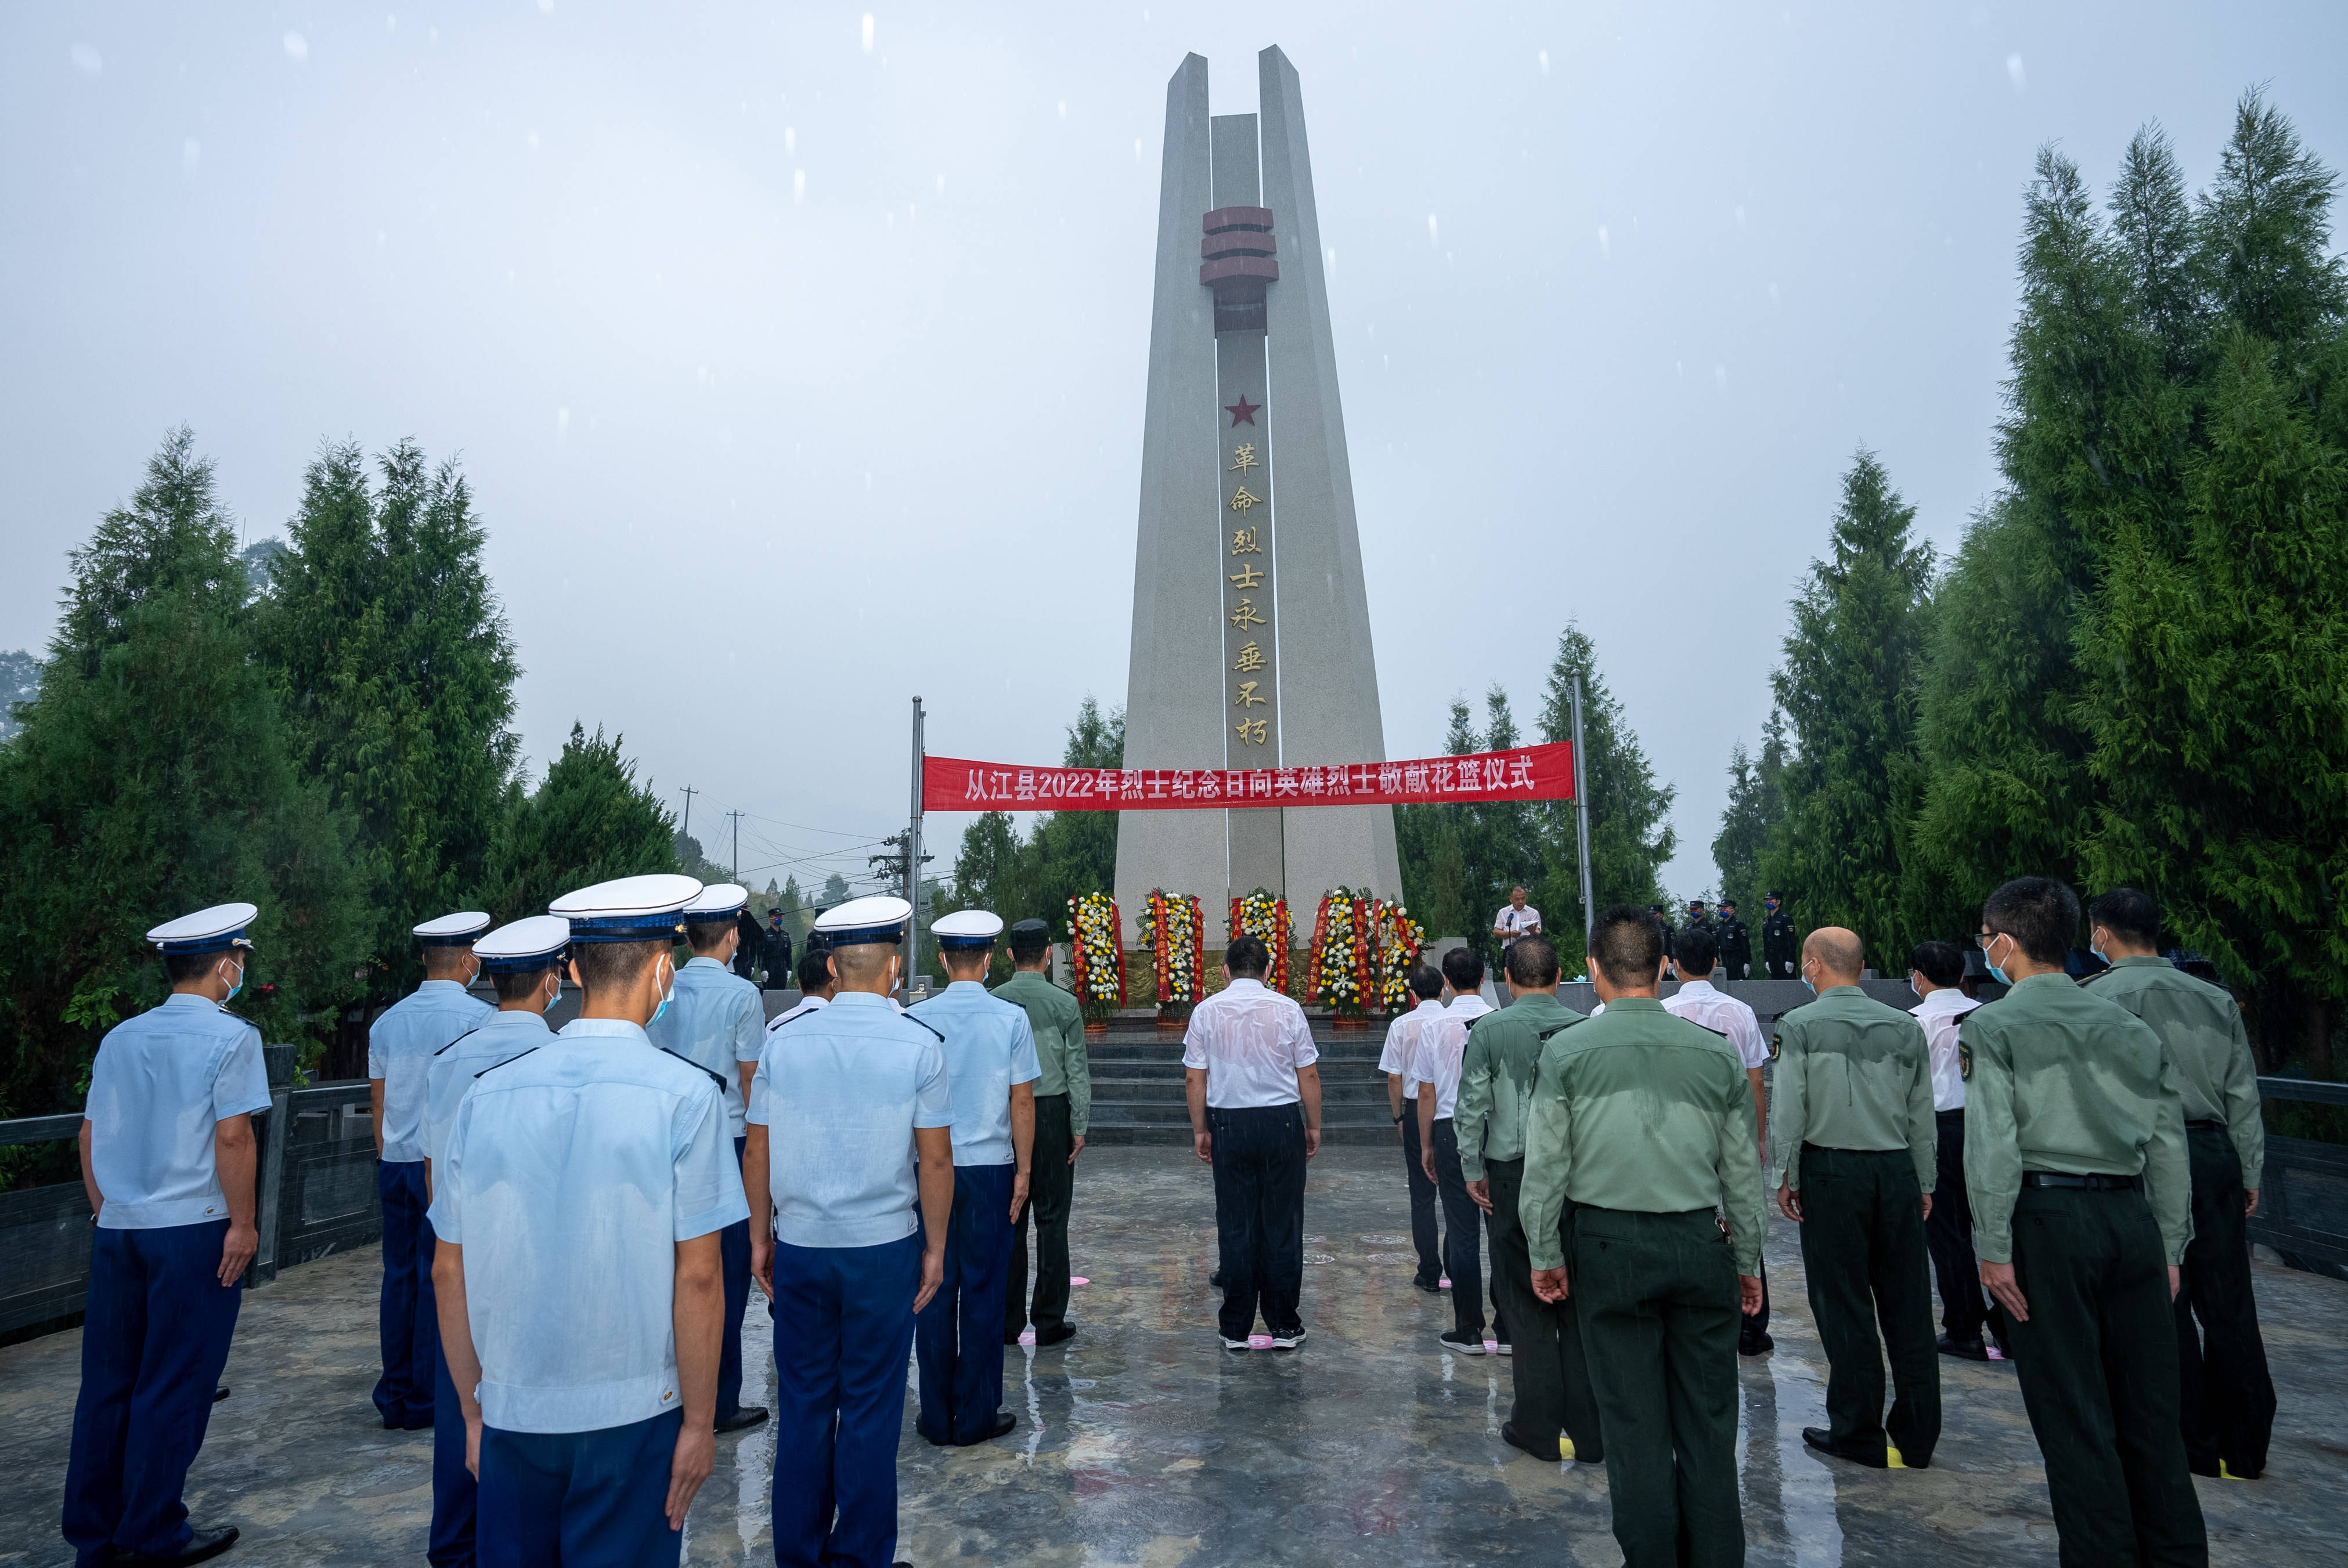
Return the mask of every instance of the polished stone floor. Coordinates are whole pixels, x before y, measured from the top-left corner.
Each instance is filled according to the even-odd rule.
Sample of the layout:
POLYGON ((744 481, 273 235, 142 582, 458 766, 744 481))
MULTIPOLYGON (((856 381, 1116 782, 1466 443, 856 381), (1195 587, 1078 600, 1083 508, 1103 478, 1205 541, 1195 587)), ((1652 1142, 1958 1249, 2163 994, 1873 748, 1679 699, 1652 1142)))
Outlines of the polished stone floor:
MULTIPOLYGON (((1179 1146, 1091 1150, 1080 1164, 1075 1236, 1078 1337, 1061 1348, 1010 1352, 1008 1399, 1021 1423, 1008 1438, 972 1450, 933 1450, 904 1428, 901 1553, 919 1564, 1470 1563, 1501 1559, 1616 1564, 1602 1467, 1542 1465, 1499 1442, 1509 1389, 1505 1358, 1452 1357, 1436 1346, 1449 1304, 1412 1289, 1398 1153, 1373 1147, 1332 1147, 1314 1162, 1306 1210, 1308 1346, 1295 1353, 1225 1354, 1212 1336, 1210 1191, 1205 1170, 1179 1146)), ((219 1408, 190 1483, 194 1516, 244 1526, 232 1565, 420 1562, 429 1499, 429 1435, 382 1432, 371 1409, 376 1254, 369 1249, 296 1268, 248 1297, 228 1374, 235 1394, 219 1408)), ((1744 1365, 1740 1455, 1750 1558, 1755 1564, 2053 1563, 2056 1554, 2041 1468, 2010 1368, 1943 1362, 1947 1433, 1931 1471, 1878 1473, 1820 1460, 1803 1450, 1798 1429, 1822 1421, 1822 1358, 1805 1308, 1793 1228, 1780 1219, 1768 1245, 1777 1352, 1744 1365)), ((2348 1284, 2261 1266, 2260 1308, 2283 1403, 2270 1471, 2257 1483, 2198 1482, 2218 1563, 2338 1564, 2348 1546, 2348 1284)), ((79 1353, 77 1332, 0 1349, 0 1563, 70 1562, 55 1528, 79 1353)), ((694 1563, 766 1563, 769 1447, 762 1430, 720 1440, 718 1471, 690 1517, 686 1556, 694 1563)), ((770 1355, 751 1337, 750 1390, 770 1378, 770 1355)))

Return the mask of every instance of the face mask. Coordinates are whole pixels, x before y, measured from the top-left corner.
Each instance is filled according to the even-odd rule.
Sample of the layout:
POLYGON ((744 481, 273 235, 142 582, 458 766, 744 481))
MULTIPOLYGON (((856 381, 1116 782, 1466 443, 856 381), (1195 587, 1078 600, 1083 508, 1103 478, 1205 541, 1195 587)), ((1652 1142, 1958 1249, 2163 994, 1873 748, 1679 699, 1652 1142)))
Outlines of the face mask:
POLYGON ((562 992, 561 979, 558 974, 551 994, 543 1005, 541 1010, 548 1011, 560 1001, 562 992))
POLYGON ((1801 976, 1801 981, 1814 997, 1818 994, 1818 989, 1807 975, 1801 976))
POLYGON ((672 966, 668 979, 664 987, 661 999, 651 1019, 647 1020, 647 1028, 657 1023, 668 1009, 674 999, 675 971, 672 966))
POLYGON ((1993 937, 1991 942, 1983 946, 1984 960, 1990 975, 1997 983, 2010 985, 2011 981, 2002 967, 1987 960, 1987 952, 1996 939, 2011 939, 2001 937, 1993 937))
POLYGON ((231 987, 221 1005, 235 999, 243 987, 244 967, 240 965, 237 969, 237 979, 231 987))

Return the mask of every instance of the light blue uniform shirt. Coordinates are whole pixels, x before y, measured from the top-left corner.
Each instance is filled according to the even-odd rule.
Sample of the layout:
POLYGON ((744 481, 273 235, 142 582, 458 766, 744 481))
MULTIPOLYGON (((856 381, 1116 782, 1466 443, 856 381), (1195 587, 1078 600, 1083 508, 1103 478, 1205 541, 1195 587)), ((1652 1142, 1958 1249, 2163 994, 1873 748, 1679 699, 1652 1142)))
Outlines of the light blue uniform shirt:
POLYGON ((747 1111, 740 1089, 739 1061, 757 1061, 764 1040, 764 1008, 759 989, 714 959, 696 956, 677 971, 673 998, 664 1014, 646 1031, 653 1044, 684 1057, 723 1078, 730 1137, 742 1137, 747 1111))
POLYGON ((842 990, 830 1003, 767 1034, 747 1120, 769 1128, 769 1183, 778 1241, 799 1247, 862 1247, 899 1241, 919 1228, 913 1207, 919 1192, 913 1130, 952 1125, 950 1073, 935 1031, 894 1010, 877 994, 842 990))
POLYGON ((548 1044, 555 1037, 541 1013, 532 1011, 495 1009, 478 1028, 460 1037, 427 1059, 425 1157, 436 1164, 443 1159, 448 1133, 459 1104, 478 1074, 528 1050, 548 1044))
POLYGON ((381 1159, 386 1163, 413 1163, 426 1158, 427 1069, 432 1054, 477 1026, 494 1009, 455 981, 428 979, 378 1017, 370 1028, 367 1077, 384 1081, 381 1159))
POLYGON ((486 1426, 512 1432, 576 1432, 625 1426, 681 1407, 673 1318, 675 1245, 746 1220, 748 1211, 716 1088, 699 1069, 652 1048, 642 1029, 622 1020, 576 1020, 543 1046, 485 1071, 460 1102, 438 1168, 429 1217, 438 1239, 462 1245, 469 1324, 483 1373, 477 1395, 486 1426))
POLYGON ((952 1084, 953 1163, 958 1166, 990 1166, 1014 1163, 1008 1095, 1013 1085, 1034 1082, 1042 1074, 1031 1023, 1023 1008, 994 997, 977 981, 955 981, 937 996, 909 1009, 909 1015, 940 1032, 952 1084))
POLYGON ((84 1116, 91 1124, 91 1167, 104 1204, 97 1224, 102 1228, 152 1229, 206 1223, 230 1217, 215 1163, 215 1126, 221 1120, 269 1108, 271 1099, 258 1029, 202 996, 175 992, 160 1006, 118 1024, 104 1036, 93 1064, 84 1116))

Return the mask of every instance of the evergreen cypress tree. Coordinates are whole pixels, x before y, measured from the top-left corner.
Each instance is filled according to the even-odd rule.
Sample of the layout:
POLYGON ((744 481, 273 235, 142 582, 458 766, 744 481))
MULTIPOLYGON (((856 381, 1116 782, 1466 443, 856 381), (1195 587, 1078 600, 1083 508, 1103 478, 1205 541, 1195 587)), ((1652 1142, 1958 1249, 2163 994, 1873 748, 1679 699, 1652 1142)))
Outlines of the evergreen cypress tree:
MULTIPOLYGON (((1593 641, 1578 625, 1569 622, 1561 635, 1546 684, 1538 726, 1542 741, 1552 743, 1572 740, 1570 692, 1577 672, 1584 683, 1583 778, 1589 795, 1593 897, 1600 908, 1621 902, 1649 904, 1664 900, 1659 868, 1675 853, 1676 837, 1668 819, 1676 787, 1659 784, 1622 708, 1597 668, 1593 641)), ((1542 807, 1544 872, 1531 899, 1543 912, 1545 927, 1561 941, 1560 952, 1570 955, 1578 939, 1569 934, 1585 924, 1579 878, 1576 818, 1571 803, 1549 803, 1542 807)))
POLYGON ((618 734, 606 741, 601 727, 591 738, 576 722, 572 733, 541 784, 527 795, 515 784, 487 862, 482 900, 500 922, 542 912, 551 901, 566 892, 606 879, 675 870, 675 821, 649 784, 636 783, 636 764, 623 754, 618 734))
POLYGON ((1774 706, 1764 726, 1762 751, 1756 758, 1740 741, 1731 751, 1729 799, 1712 848, 1720 880, 1719 897, 1736 901, 1741 917, 1757 927, 1762 896, 1767 891, 1759 865, 1786 815, 1782 781, 1787 749, 1784 712, 1774 706))
POLYGON ((0 1026, 13 1043, 0 1086, 0 1115, 30 1113, 69 1105, 104 1028, 161 999, 169 984, 142 932, 154 923, 211 904, 243 899, 260 907, 246 989, 235 1006, 274 1041, 301 1042, 304 1020, 347 996, 364 931, 362 907, 349 867, 350 825, 292 765, 274 695, 255 657, 233 525, 217 505, 212 470, 183 427, 169 436, 129 505, 111 511, 72 559, 75 573, 36 699, 21 710, 24 732, 0 751, 0 1026))
POLYGON ((1830 559, 1812 562, 1810 579, 1792 605, 1793 628, 1784 641, 1784 661, 1771 678, 1776 702, 1791 730, 1791 749, 1781 777, 1786 817, 1759 857, 1761 877, 1788 892, 1807 926, 1840 925, 1857 931, 1878 968, 1898 971, 1910 944, 1899 917, 1904 840, 1922 787, 1917 737, 1921 676, 1931 615, 1932 551, 1911 537, 1914 509, 1900 498, 1875 455, 1861 448, 1844 479, 1842 501, 1832 526, 1830 559))

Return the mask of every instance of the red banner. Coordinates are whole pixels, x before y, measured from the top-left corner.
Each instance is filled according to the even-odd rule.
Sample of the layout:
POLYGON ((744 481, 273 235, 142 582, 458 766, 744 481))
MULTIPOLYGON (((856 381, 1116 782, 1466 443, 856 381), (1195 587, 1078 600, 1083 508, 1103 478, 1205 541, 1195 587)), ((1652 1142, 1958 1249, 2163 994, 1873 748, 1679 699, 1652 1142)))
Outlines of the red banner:
POLYGON ((1559 742, 1499 752, 1398 762, 1266 769, 1099 769, 1012 766, 933 755, 923 758, 922 804, 924 812, 1190 810, 1529 800, 1570 800, 1573 796, 1572 747, 1559 742))

